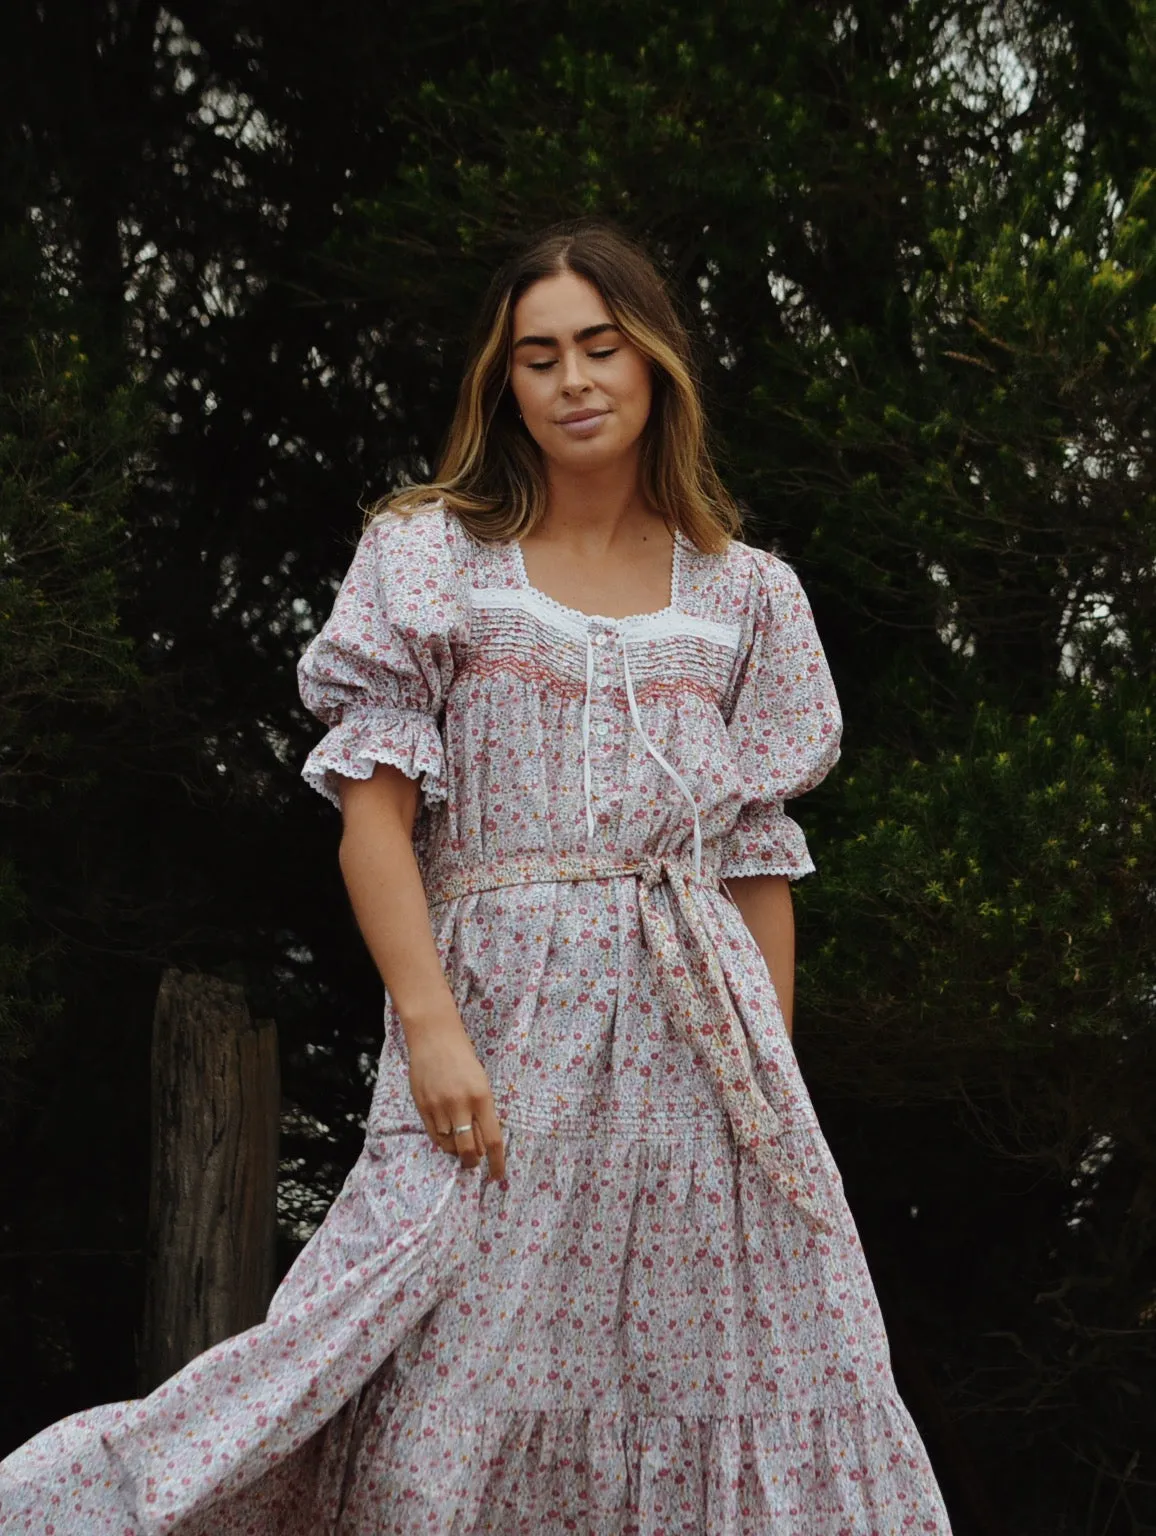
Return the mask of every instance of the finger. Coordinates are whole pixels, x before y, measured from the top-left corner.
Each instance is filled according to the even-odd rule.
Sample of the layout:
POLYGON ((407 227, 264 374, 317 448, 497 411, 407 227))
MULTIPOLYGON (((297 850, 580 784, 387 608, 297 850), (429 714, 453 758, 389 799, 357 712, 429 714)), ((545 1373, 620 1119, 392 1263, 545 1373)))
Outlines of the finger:
POLYGON ((500 1180, 505 1178, 505 1150, 501 1125, 491 1100, 478 1111, 475 1117, 477 1129, 484 1147, 490 1177, 500 1180))
POLYGON ((471 1111, 466 1110, 454 1117, 453 1128, 454 1145, 463 1168, 471 1169, 477 1166, 481 1159, 481 1151, 477 1139, 471 1111))
POLYGON ((443 1112, 432 1114, 423 1110, 418 1110, 423 1125, 435 1148, 451 1155, 456 1155, 453 1137, 444 1124, 446 1117, 443 1112))

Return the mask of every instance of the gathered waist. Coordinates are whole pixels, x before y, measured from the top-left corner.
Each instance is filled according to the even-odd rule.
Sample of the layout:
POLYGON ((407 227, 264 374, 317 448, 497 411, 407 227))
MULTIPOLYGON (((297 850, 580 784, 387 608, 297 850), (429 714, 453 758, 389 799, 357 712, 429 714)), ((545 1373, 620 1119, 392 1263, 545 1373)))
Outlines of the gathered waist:
POLYGON ((714 890, 722 889, 719 875, 701 869, 701 861, 678 855, 643 855, 628 857, 615 854, 546 852, 503 855, 473 864, 438 862, 425 878, 427 901, 431 907, 468 895, 521 885, 585 881, 636 876, 646 890, 671 877, 714 890))

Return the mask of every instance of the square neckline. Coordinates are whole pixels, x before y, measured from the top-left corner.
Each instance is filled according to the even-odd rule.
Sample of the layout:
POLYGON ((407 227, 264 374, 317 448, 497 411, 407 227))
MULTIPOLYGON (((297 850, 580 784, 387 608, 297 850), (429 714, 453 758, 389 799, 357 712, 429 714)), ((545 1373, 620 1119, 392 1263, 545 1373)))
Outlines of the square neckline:
POLYGON ((681 562, 683 534, 677 527, 673 529, 673 548, 670 581, 670 600, 662 609, 634 613, 617 618, 601 614, 588 612, 563 603, 548 594, 531 582, 525 564, 521 541, 516 539, 509 542, 520 587, 556 611, 586 623, 617 627, 642 620, 661 618, 677 612, 680 594, 681 562))

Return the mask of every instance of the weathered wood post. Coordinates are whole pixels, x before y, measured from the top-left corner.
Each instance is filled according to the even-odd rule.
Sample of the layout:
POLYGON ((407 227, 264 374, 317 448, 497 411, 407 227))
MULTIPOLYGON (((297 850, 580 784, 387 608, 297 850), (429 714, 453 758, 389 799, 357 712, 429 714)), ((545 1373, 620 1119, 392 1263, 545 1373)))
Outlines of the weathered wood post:
POLYGON ((251 1020, 242 988, 211 976, 169 970, 162 977, 155 1010, 151 1060, 152 1151, 145 1317, 140 1363, 141 1389, 147 1392, 208 1346, 263 1319, 273 1287, 280 1086, 275 1023, 251 1020))

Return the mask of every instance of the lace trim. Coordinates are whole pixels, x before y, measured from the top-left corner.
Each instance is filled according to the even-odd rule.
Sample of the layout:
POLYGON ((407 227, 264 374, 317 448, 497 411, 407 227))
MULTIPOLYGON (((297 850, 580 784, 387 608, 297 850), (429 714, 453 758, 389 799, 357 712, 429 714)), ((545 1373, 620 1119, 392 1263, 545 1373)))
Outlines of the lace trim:
POLYGON ((816 872, 816 867, 808 853, 803 859, 792 864, 786 862, 782 857, 752 858, 731 863, 724 862, 720 869, 720 879, 726 880, 748 876, 785 876, 793 881, 816 872))
POLYGON ((330 730, 310 753, 301 771, 306 782, 338 809, 341 801, 332 782, 333 775, 361 781, 371 778, 377 763, 400 769, 408 778, 420 781, 423 798, 427 806, 446 800, 448 792, 444 772, 444 753, 435 722, 424 715, 398 710, 392 712, 384 711, 341 723, 330 730), (413 738, 407 742, 395 738, 408 734, 413 738))
POLYGON ((521 542, 513 539, 510 544, 517 571, 525 592, 539 600, 544 605, 573 620, 580 621, 584 630, 589 622, 615 627, 631 624, 641 619, 654 618, 677 611, 679 596, 681 569, 682 535, 676 528, 673 537, 670 601, 663 609, 644 614, 637 614, 619 618, 587 613, 564 604, 550 597, 532 584, 526 569, 521 542))
POLYGON ((681 637, 697 638, 732 651, 738 651, 742 633, 741 627, 724 624, 682 612, 673 608, 620 620, 606 620, 579 614, 577 610, 567 610, 533 589, 489 587, 471 589, 470 602, 475 609, 495 611, 506 610, 524 613, 584 644, 591 626, 611 626, 619 637, 634 641, 681 637))

